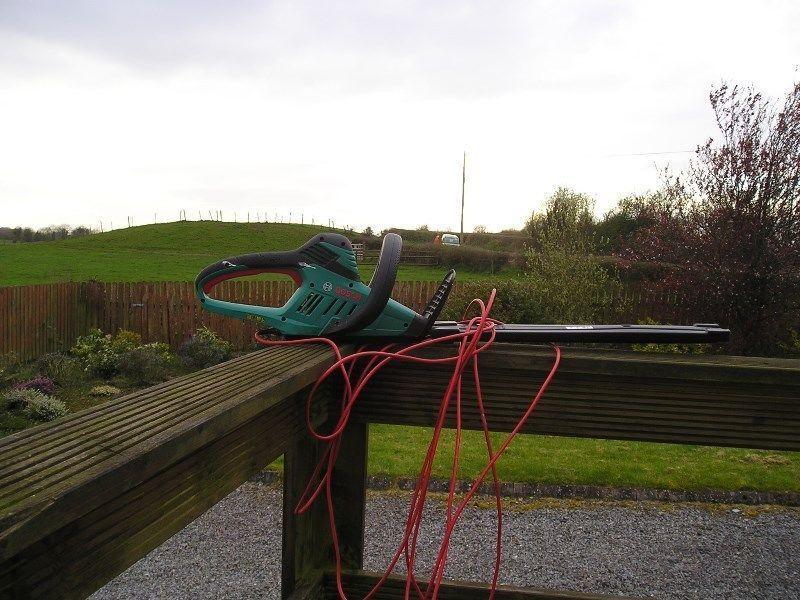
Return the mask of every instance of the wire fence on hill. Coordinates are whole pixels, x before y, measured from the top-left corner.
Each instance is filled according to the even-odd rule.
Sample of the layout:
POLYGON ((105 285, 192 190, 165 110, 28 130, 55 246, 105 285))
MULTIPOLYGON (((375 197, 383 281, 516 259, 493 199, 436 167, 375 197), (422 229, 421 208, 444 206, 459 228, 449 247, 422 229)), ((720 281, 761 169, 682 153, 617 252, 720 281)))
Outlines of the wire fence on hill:
MULTIPOLYGON (((0 355, 14 352, 20 359, 29 360, 49 352, 65 350, 71 347, 78 336, 84 335, 94 328, 111 333, 123 328, 139 333, 145 342, 162 341, 176 348, 200 326, 208 326, 233 344, 238 351, 252 348, 256 324, 215 315, 201 309, 191 282, 162 282, 108 283, 91 281, 0 287, 0 355)), ((601 316, 604 322, 637 322, 647 317, 654 317, 666 322, 681 322, 684 317, 680 307, 672 299, 647 297, 639 292, 620 290, 608 305, 607 314, 601 316)), ((215 298, 265 306, 282 306, 295 290, 291 281, 240 280, 224 282, 215 288, 215 298)), ((438 282, 429 281, 397 282, 392 297, 420 312, 436 289, 438 282)))

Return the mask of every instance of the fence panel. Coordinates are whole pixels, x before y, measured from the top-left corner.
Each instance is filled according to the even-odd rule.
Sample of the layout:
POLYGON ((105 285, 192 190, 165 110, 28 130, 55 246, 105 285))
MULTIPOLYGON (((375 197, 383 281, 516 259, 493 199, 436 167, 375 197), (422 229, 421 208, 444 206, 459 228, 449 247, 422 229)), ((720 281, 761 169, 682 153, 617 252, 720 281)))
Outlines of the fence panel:
MULTIPOLYGON (((92 328, 99 328, 106 332, 129 329, 140 334, 145 342, 162 341, 176 348, 200 325, 208 326, 241 350, 252 346, 253 334, 257 328, 254 322, 240 322, 203 311, 196 300, 192 282, 164 282, 110 283, 91 281, 8 287, 0 287, 0 355, 13 352, 23 359, 34 359, 42 354, 71 347, 77 337, 86 334, 92 328)), ((683 323, 687 315, 675 298, 645 296, 638 289, 615 292, 611 306, 602 317, 606 322, 639 322, 649 316, 663 322, 683 323)), ((215 290, 215 296, 221 299, 268 306, 279 306, 285 303, 295 290, 291 281, 238 280, 222 282, 215 290)), ((430 281, 397 282, 393 294, 394 298, 418 311, 422 310, 439 283, 430 281)))

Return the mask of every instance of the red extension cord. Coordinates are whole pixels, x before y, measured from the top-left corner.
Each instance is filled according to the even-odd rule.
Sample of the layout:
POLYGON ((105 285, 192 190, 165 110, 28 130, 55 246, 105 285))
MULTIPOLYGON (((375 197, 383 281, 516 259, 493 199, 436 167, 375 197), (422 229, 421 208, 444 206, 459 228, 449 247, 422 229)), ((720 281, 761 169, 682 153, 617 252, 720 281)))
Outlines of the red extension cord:
POLYGON ((552 367, 526 410, 510 433, 495 452, 492 446, 479 377, 478 355, 494 343, 496 321, 489 317, 497 292, 493 289, 487 302, 477 299, 470 303, 465 314, 475 305, 479 310, 479 315, 461 322, 467 325, 465 332, 434 339, 427 339, 396 350, 397 344, 390 344, 378 350, 360 349, 344 358, 336 343, 326 338, 310 338, 299 340, 269 340, 256 334, 256 340, 266 346, 320 343, 330 345, 337 361, 323 373, 311 389, 306 404, 306 419, 310 435, 327 445, 295 509, 296 514, 306 511, 324 489, 335 558, 337 590, 340 598, 346 600, 341 579, 341 559, 332 501, 331 484, 333 469, 338 455, 342 434, 348 422, 351 411, 365 386, 380 369, 393 360, 426 364, 453 364, 453 370, 448 386, 443 396, 433 433, 411 500, 403 538, 383 576, 365 598, 372 598, 393 571, 400 557, 404 556, 407 572, 406 577, 405 598, 436 599, 445 571, 451 538, 457 522, 469 502, 491 470, 497 510, 497 530, 494 567, 489 598, 493 598, 496 589, 501 558, 502 506, 496 463, 528 419, 556 373, 561 359, 561 350, 554 345, 555 357, 552 367), (433 569, 424 592, 414 572, 416 552, 431 473, 440 438, 453 398, 455 398, 455 445, 447 497, 445 529, 433 569), (462 415, 461 408, 463 374, 470 366, 488 455, 488 462, 464 496, 456 503, 455 491, 461 446, 462 415), (315 394, 321 384, 336 371, 341 373, 344 383, 339 419, 331 432, 326 434, 316 431, 311 421, 311 410, 315 394), (433 359, 416 356, 412 352, 437 344, 458 342, 458 351, 454 356, 433 359), (361 360, 366 362, 357 372, 356 366, 361 360))

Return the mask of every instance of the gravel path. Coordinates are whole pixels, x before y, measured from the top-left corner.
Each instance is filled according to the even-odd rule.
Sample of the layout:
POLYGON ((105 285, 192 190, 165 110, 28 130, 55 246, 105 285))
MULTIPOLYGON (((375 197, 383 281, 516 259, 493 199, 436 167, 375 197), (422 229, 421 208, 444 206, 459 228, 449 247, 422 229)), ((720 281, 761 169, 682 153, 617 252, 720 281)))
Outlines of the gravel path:
MULTIPOLYGON (((524 510, 510 508, 504 515, 504 561, 501 573, 502 583, 676 599, 800 598, 800 509, 755 510, 751 507, 699 507, 648 504, 634 505, 574 502, 541 502, 524 510)), ((156 598, 279 598, 281 491, 259 483, 247 483, 197 520, 94 594, 93 600, 156 598)), ((448 577, 489 580, 495 515, 491 509, 471 508, 466 511, 452 545, 448 577)), ((398 541, 407 508, 407 495, 371 494, 367 507, 365 568, 381 571, 398 541)), ((434 505, 423 529, 424 540, 437 540, 441 534, 441 505, 434 505)), ((434 543, 420 548, 419 565, 429 565, 435 552, 434 543)))

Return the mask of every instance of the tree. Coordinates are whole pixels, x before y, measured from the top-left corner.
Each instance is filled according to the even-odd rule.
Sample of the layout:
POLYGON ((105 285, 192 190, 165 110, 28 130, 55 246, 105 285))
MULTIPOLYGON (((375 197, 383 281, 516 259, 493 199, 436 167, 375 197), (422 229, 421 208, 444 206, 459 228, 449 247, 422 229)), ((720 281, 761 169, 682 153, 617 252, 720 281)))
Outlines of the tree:
POLYGON ((526 230, 534 239, 535 245, 526 252, 526 273, 535 302, 542 307, 543 317, 548 321, 558 323, 589 323, 601 320, 613 301, 610 292, 618 283, 594 257, 593 212, 593 201, 589 197, 565 188, 559 188, 547 201, 545 213, 533 213, 526 226, 526 230))
POLYGON ((559 187, 546 201, 545 211, 541 213, 533 212, 527 221, 524 230, 533 240, 534 247, 539 246, 545 238, 553 242, 560 240, 569 245, 573 239, 580 238, 581 245, 588 244, 592 234, 594 201, 588 196, 576 192, 566 187, 559 187))
POLYGON ((70 237, 79 237, 96 233, 94 229, 84 226, 78 226, 73 229, 70 233, 70 237))
POLYGON ((655 214, 655 224, 641 231, 624 255, 635 260, 668 261, 676 266, 665 278, 649 283, 653 290, 677 295, 697 319, 718 321, 732 328, 731 350, 747 354, 773 354, 788 335, 792 316, 796 316, 800 294, 800 86, 798 82, 787 95, 781 108, 751 88, 723 85, 710 92, 710 101, 720 132, 718 141, 712 138, 698 148, 695 161, 684 176, 666 181, 663 192, 665 200, 655 214))
POLYGON ((373 229, 369 226, 365 228, 363 232, 363 235, 371 237, 374 236, 373 229))
POLYGON ((629 246, 631 241, 639 230, 650 227, 654 224, 658 208, 664 200, 660 192, 640 194, 636 194, 622 198, 615 207, 607 212, 595 227, 598 249, 602 253, 618 250, 629 246))

